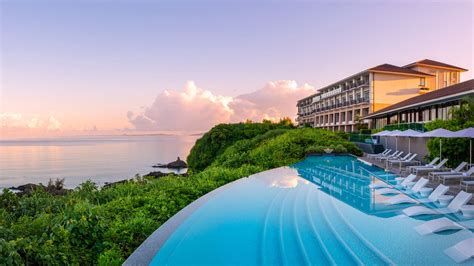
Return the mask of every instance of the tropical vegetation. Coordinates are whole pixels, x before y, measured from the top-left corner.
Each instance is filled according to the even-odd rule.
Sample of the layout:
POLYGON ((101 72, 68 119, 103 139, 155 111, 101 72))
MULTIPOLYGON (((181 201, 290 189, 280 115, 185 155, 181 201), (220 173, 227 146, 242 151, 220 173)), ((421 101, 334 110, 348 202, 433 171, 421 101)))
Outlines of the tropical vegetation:
POLYGON ((168 219, 191 202, 214 189, 237 179, 271 168, 290 164, 302 159, 308 153, 320 152, 329 147, 337 152, 349 152, 360 156, 361 151, 343 135, 329 131, 309 128, 295 129, 287 120, 276 124, 266 121, 262 123, 248 123, 217 125, 197 141, 188 158, 191 173, 187 176, 169 175, 161 178, 143 177, 138 176, 131 181, 101 189, 89 180, 64 196, 53 196, 44 189, 38 189, 28 195, 19 196, 5 189, 0 197, 0 265, 19 265, 28 264, 119 265, 155 230, 168 219))
MULTIPOLYGON (((429 153, 429 157, 432 158, 439 156, 440 150, 440 142, 442 142, 441 149, 442 156, 445 158, 449 158, 448 165, 451 166, 455 166, 469 158, 469 150, 470 146, 469 139, 465 138, 434 138, 429 140, 427 146, 429 153)), ((474 96, 462 98, 460 107, 453 107, 450 112, 451 119, 445 120, 435 120, 424 125, 427 130, 432 130, 442 128, 453 131, 457 131, 465 128, 474 127, 474 96)))

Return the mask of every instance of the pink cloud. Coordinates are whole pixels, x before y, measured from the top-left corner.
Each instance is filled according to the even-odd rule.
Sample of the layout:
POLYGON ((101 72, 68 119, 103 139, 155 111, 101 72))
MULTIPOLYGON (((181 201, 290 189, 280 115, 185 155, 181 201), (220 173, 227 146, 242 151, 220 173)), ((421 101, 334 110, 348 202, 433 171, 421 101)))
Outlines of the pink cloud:
POLYGON ((0 113, 0 137, 9 137, 14 136, 18 137, 33 136, 38 136, 61 131, 62 125, 60 121, 53 116, 49 116, 43 117, 35 115, 26 115, 19 113, 0 113))
POLYGON ((264 87, 254 92, 235 97, 216 95, 210 91, 199 88, 193 81, 187 82, 182 91, 169 90, 159 93, 153 103, 142 112, 137 114, 128 111, 127 116, 134 129, 142 131, 193 131, 206 130, 219 123, 238 122, 248 119, 259 121, 263 119, 277 120, 283 117, 289 117, 294 118, 296 114, 296 101, 314 92, 314 88, 307 84, 299 87, 295 81, 287 80, 267 82, 264 87))

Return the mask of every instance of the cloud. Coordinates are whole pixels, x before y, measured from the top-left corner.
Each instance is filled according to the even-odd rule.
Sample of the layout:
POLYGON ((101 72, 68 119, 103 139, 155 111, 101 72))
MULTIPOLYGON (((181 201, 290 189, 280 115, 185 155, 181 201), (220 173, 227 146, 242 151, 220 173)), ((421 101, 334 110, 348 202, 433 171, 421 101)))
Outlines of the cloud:
POLYGON ((264 119, 277 120, 283 117, 294 117, 296 113, 296 101, 314 92, 314 88, 307 84, 299 87, 295 81, 289 80, 282 80, 267 83, 264 87, 254 92, 240 95, 235 97, 216 95, 210 91, 199 88, 194 82, 190 81, 186 83, 182 91, 169 90, 159 93, 153 103, 138 114, 129 111, 126 116, 136 131, 193 131, 206 130, 219 123, 238 122, 247 120, 260 121, 264 119))
POLYGON ((34 115, 26 115, 19 113, 0 113, 0 129, 2 136, 7 136, 14 135, 18 136, 33 135, 38 135, 50 132, 56 132, 61 130, 61 122, 52 116, 46 117, 41 117, 34 115))

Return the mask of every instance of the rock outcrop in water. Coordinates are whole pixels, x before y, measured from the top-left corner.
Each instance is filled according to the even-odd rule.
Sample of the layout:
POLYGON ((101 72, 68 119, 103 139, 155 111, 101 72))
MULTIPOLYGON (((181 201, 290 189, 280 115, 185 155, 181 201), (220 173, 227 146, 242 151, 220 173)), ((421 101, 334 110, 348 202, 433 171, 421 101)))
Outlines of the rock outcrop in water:
POLYGON ((71 190, 64 188, 64 179, 57 179, 54 183, 51 179, 46 187, 42 184, 36 184, 30 183, 23 185, 22 185, 15 187, 10 187, 10 189, 14 191, 18 191, 16 194, 20 196, 26 195, 30 194, 36 190, 41 189, 52 195, 56 196, 60 196, 64 195, 71 190))
POLYGON ((153 167, 158 168, 165 168, 176 169, 180 169, 187 168, 187 166, 186 162, 180 159, 180 157, 177 157, 177 160, 173 162, 171 162, 167 164, 158 164, 153 166, 153 167))

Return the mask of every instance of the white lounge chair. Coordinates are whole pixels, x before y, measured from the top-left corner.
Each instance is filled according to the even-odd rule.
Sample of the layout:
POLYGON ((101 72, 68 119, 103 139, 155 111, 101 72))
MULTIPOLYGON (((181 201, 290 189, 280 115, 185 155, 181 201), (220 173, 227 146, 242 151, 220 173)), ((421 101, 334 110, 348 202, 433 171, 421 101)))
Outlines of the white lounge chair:
POLYGON ((395 151, 394 153, 385 155, 383 156, 379 156, 374 159, 382 161, 383 159, 387 159, 394 158, 397 156, 398 156, 404 152, 401 151, 395 151))
POLYGON ((428 234, 440 232, 448 230, 461 230, 465 228, 462 226, 445 217, 444 217, 426 222, 414 228, 421 235, 428 235, 428 234))
POLYGON ((391 152, 393 150, 389 149, 385 149, 383 152, 375 154, 367 154, 367 157, 370 158, 381 156, 383 156, 391 152))
POLYGON ((461 172, 467 164, 467 162, 462 162, 462 163, 455 168, 455 169, 448 171, 440 171, 430 172, 429 175, 430 179, 433 178, 433 179, 440 176, 445 175, 458 175, 463 173, 461 172))
POLYGON ((442 182, 444 185, 447 180, 461 180, 465 178, 470 178, 474 173, 474 166, 473 166, 466 172, 461 174, 453 175, 445 175, 439 176, 439 180, 442 181, 442 182))
POLYGON ((470 259, 470 258, 474 258, 474 238, 469 238, 462 241, 451 247, 444 250, 444 253, 454 260, 457 263, 461 263, 470 259))
POLYGON ((416 154, 412 159, 412 153, 410 153, 406 154, 403 158, 397 159, 390 159, 387 161, 389 165, 393 165, 394 163, 398 163, 409 160, 409 159, 412 160, 415 156, 416 158, 416 154))
POLYGON ((403 210, 403 213, 408 216, 415 216, 427 214, 442 214, 455 213, 459 211, 461 207, 467 203, 472 197, 472 195, 473 194, 462 191, 460 191, 457 195, 446 208, 436 208, 438 209, 429 208, 425 206, 415 206, 407 208, 403 210))
POLYGON ((409 169, 411 173, 412 172, 414 168, 426 167, 430 167, 435 165, 439 160, 440 159, 439 157, 435 157, 431 162, 422 166, 408 166, 408 171, 409 169))
POLYGON ((415 163, 419 163, 420 162, 414 159, 419 155, 415 153, 416 154, 412 154, 407 160, 396 162, 397 163, 403 165, 411 164, 415 163))
POLYGON ((412 193, 419 193, 421 189, 425 187, 429 182, 429 180, 424 178, 420 178, 410 190, 409 192, 412 193))
POLYGON ((424 199, 420 199, 420 202, 426 203, 429 202, 434 202, 438 201, 438 198, 448 192, 449 188, 449 187, 442 184, 441 184, 433 191, 432 191, 428 198, 424 199))
POLYGON ((381 162, 385 160, 387 161, 391 159, 396 160, 400 159, 401 157, 404 153, 405 152, 401 151, 399 153, 394 156, 390 157, 380 158, 380 160, 381 162))
POLYGON ((435 171, 441 169, 445 165, 448 160, 449 159, 443 159, 440 163, 434 166, 428 167, 426 167, 414 168, 414 172, 418 175, 421 172, 430 172, 435 171))
POLYGON ((380 181, 381 182, 369 184, 369 188, 373 189, 388 188, 392 187, 392 186, 384 182, 380 181))
MULTIPOLYGON (((412 182, 416 179, 416 175, 415 174, 411 174, 406 177, 402 179, 401 178, 400 186, 404 188, 407 187, 408 184, 412 182)), ((397 179, 397 181, 400 181, 400 179, 397 179)))
MULTIPOLYGON (((418 201, 423 202, 425 203, 429 202, 433 202, 437 201, 438 198, 446 193, 449 189, 450 188, 446 186, 441 184, 433 191, 432 191, 428 198, 418 199, 418 201)), ((398 195, 386 201, 386 203, 393 205, 397 204, 408 203, 416 203, 417 201, 417 200, 405 195, 398 195)))
MULTIPOLYGON (((377 194, 383 195, 390 194, 398 194, 400 191, 397 189, 389 187, 385 187, 378 190, 376 190, 377 194)), ((413 181, 416 177, 416 175, 412 174, 411 174, 405 178, 402 179, 400 178, 402 181, 399 186, 401 188, 405 188, 407 187, 409 183, 413 182, 413 181)))
POLYGON ((469 187, 472 186, 474 186, 474 180, 462 180, 460 184, 461 189, 463 189, 467 192, 469 187))

